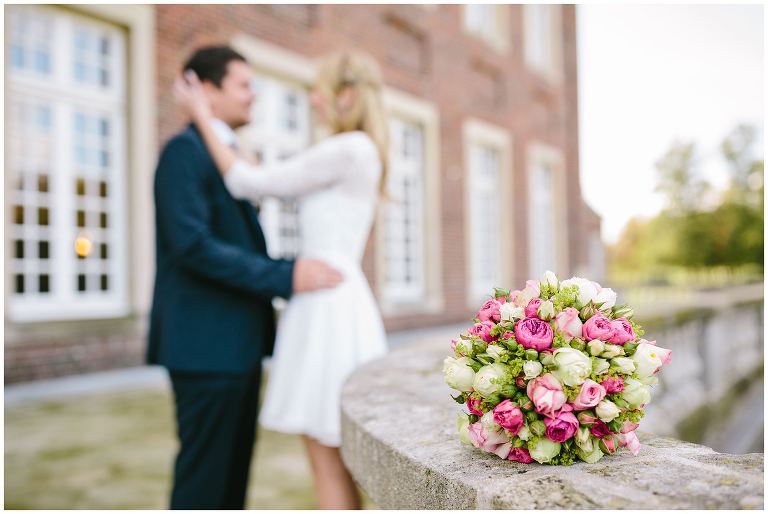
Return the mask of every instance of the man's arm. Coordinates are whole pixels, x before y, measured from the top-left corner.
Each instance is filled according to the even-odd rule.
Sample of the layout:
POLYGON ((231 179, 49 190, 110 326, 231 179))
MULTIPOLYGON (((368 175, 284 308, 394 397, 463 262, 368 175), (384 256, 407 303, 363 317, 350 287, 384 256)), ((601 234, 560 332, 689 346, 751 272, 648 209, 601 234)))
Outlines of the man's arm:
POLYGON ((177 139, 170 142, 162 154, 155 177, 155 197, 158 229, 169 244, 174 259, 189 272, 215 281, 225 286, 250 293, 266 299, 277 296, 288 298, 292 292, 294 265, 292 261, 276 260, 246 250, 216 238, 210 231, 211 212, 204 193, 205 182, 201 156, 194 142, 177 139))

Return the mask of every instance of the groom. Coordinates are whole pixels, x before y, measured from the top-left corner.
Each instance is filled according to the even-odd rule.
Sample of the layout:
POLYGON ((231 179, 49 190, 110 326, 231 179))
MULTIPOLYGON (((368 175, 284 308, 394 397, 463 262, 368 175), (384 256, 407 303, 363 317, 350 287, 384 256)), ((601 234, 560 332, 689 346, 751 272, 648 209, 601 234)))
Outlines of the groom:
MULTIPOLYGON (((341 274, 319 261, 304 259, 293 261, 272 259, 267 256, 265 240, 254 208, 248 202, 235 200, 230 196, 197 130, 191 125, 171 139, 163 149, 155 174, 156 242, 156 273, 146 361, 168 368, 174 394, 180 451, 176 457, 171 505, 172 509, 243 509, 255 436, 262 357, 270 352, 274 343, 275 323, 271 299, 316 289, 335 287, 341 280, 341 274)), ((251 87, 252 71, 245 59, 229 47, 207 47, 195 52, 183 69, 194 71, 202 81, 217 121, 217 131, 228 144, 235 143, 234 129, 249 123, 254 94, 251 87)))

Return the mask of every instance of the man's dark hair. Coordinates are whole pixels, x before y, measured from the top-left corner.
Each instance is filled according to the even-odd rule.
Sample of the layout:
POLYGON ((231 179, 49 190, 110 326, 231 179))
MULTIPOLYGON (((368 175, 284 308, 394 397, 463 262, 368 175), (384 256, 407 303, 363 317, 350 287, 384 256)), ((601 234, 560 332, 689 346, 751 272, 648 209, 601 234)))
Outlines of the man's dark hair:
POLYGON ((191 70, 195 72, 201 81, 208 81, 214 84, 219 89, 223 79, 227 74, 229 61, 238 61, 247 62, 243 56, 231 48, 226 46, 211 46, 198 49, 190 58, 184 66, 184 71, 191 70))

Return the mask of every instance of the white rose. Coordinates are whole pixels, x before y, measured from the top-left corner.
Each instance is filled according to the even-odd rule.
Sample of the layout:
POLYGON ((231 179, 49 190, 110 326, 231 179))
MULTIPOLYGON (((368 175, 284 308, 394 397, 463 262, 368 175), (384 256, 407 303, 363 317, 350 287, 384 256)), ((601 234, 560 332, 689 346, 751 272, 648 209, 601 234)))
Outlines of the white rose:
POLYGON ((517 435, 521 440, 526 441, 530 438, 530 430, 527 424, 524 424, 520 429, 517 435))
POLYGON ((553 302, 549 300, 545 300, 538 306, 537 314, 540 319, 544 321, 548 321, 554 317, 555 313, 553 302))
POLYGON ((541 285, 547 285, 553 288, 557 291, 559 286, 559 282, 557 277, 551 270, 547 270, 540 281, 541 285))
POLYGON ((592 362, 590 358, 582 352, 573 348, 564 347, 566 348, 557 348, 553 353, 553 358, 556 369, 551 372, 561 383, 573 387, 581 385, 584 381, 591 374, 592 368, 592 362))
POLYGON ((599 310, 611 309, 615 304, 617 299, 617 293, 610 288, 602 288, 597 294, 594 300, 595 304, 603 303, 599 310))
POLYGON ((525 379, 529 380, 539 376, 542 371, 543 367, 539 361, 526 361, 523 366, 523 370, 525 375, 525 379))
POLYGON ((606 423, 611 421, 617 417, 620 413, 620 409, 612 402, 608 400, 601 400, 594 410, 599 418, 606 423))
POLYGON ((656 372, 663 364, 663 360, 671 351, 646 342, 642 342, 638 345, 634 355, 630 358, 635 362, 637 375, 641 378, 645 378, 653 376, 656 372))
POLYGON ((457 422, 457 426, 459 437, 461 442, 468 445, 472 445, 472 442, 469 436, 469 420, 466 414, 459 412, 457 422))
POLYGON ((629 405, 629 407, 633 409, 638 408, 650 402, 651 397, 649 388, 637 380, 630 378, 624 379, 624 389, 622 393, 622 397, 629 405))
POLYGON ((607 372, 610 368, 610 364, 606 359, 596 358, 593 362, 593 372, 597 375, 607 372))
POLYGON ((592 464, 597 463, 603 457, 603 453, 597 445, 595 445, 594 450, 590 453, 586 452, 580 448, 577 449, 576 452, 580 459, 587 463, 592 464))
POLYGON ((507 352, 507 350, 500 346, 496 344, 489 344, 485 352, 495 360, 498 360, 500 356, 507 352))
POLYGON ((623 348, 617 345, 612 344, 608 343, 604 343, 604 351, 600 355, 601 357, 606 358, 611 358, 616 357, 624 354, 623 348))
POLYGON ((488 432, 499 432, 503 428, 495 422, 494 418, 494 414, 492 409, 481 416, 480 421, 484 429, 488 432))
POLYGON ((611 359, 611 367, 615 369, 619 372, 623 374, 632 374, 635 370, 635 364, 633 360, 629 358, 625 357, 618 357, 611 359))
POLYGON ((457 358, 447 357, 444 361, 443 371, 446 384, 453 389, 463 392, 471 392, 475 377, 475 373, 470 366, 471 360, 466 357, 457 358))
POLYGON ((502 304, 500 311, 501 321, 512 321, 522 319, 525 317, 524 308, 522 307, 518 307, 509 302, 502 304))
POLYGON ((548 462, 553 458, 558 455, 561 449, 561 443, 553 441, 546 437, 540 437, 534 447, 529 449, 529 453, 533 459, 542 464, 548 462))
MULTIPOLYGON (((590 428, 585 426, 580 426, 577 430, 575 437, 575 442, 578 447, 587 453, 591 453, 594 449, 594 443, 591 434, 590 428)), ((466 419, 466 415, 462 417, 466 419)))
POLYGON ((562 281, 560 285, 561 289, 574 285, 578 286, 578 294, 577 299, 578 307, 580 308, 588 304, 594 300, 597 295, 597 288, 594 282, 584 278, 578 277, 572 277, 572 278, 562 281))
POLYGON ((494 363, 482 367, 475 375, 472 386, 474 390, 484 397, 488 397, 497 391, 499 386, 498 383, 492 383, 491 380, 498 380, 502 379, 505 373, 506 367, 500 364, 494 363))
POLYGON ((605 349, 605 343, 598 339, 594 339, 588 342, 589 351, 592 356, 599 356, 605 349))

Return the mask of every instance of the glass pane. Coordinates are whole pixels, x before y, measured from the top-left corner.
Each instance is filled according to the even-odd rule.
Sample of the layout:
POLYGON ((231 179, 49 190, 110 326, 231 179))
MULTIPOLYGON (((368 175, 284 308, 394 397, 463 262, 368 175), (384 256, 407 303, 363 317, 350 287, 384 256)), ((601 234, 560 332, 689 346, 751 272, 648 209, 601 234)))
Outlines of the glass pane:
POLYGON ((100 243, 100 258, 104 260, 108 259, 108 245, 104 243, 100 243))
POLYGON ((48 177, 45 175, 39 175, 38 178, 38 191, 41 192, 48 192, 48 177))
POLYGON ((85 211, 81 210, 77 210, 77 226, 80 227, 85 227, 86 225, 86 218, 85 211))
POLYGON ((49 284, 50 280, 50 276, 46 274, 42 274, 44 275, 39 275, 38 280, 38 288, 39 292, 44 293, 48 293, 50 290, 50 286, 49 284))
POLYGON ((49 224, 49 212, 48 208, 43 207, 39 207, 41 208, 38 208, 38 224, 42 226, 48 226, 49 224))
POLYGON ((15 292, 18 294, 23 294, 25 291, 25 278, 23 274, 19 274, 15 275, 15 292))
POLYGON ((38 255, 39 259, 49 259, 49 242, 47 241, 39 241, 38 246, 38 255))
POLYGON ((109 288, 109 284, 108 275, 104 274, 103 273, 100 277, 100 287, 102 291, 107 291, 109 288))
POLYGON ((14 223, 19 225, 24 224, 24 210, 23 206, 17 205, 18 206, 14 206, 14 223))
POLYGON ((23 259, 24 257, 24 241, 22 240, 16 240, 15 243, 15 258, 18 259, 23 259))
POLYGON ((84 274, 78 274, 77 277, 77 281, 78 285, 77 289, 81 292, 86 291, 86 275, 84 274))

